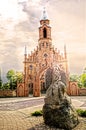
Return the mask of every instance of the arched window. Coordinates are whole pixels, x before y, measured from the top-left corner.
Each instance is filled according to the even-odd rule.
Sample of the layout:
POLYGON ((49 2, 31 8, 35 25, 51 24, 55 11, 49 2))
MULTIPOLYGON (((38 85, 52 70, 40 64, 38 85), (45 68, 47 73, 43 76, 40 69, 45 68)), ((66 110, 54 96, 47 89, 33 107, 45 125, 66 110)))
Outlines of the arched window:
POLYGON ((45 27, 43 30, 43 37, 46 38, 47 38, 47 31, 45 27))
POLYGON ((33 68, 32 64, 31 66, 30 64, 29 69, 32 70, 33 68))

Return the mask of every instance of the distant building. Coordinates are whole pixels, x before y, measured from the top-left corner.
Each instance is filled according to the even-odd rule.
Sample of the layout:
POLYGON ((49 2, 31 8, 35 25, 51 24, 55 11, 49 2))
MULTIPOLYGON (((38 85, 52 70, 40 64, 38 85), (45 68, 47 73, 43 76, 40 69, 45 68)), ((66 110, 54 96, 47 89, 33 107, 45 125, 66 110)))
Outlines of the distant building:
POLYGON ((23 91, 23 96, 28 96, 32 91, 34 97, 35 96, 40 96, 40 92, 46 90, 45 81, 45 76, 48 71, 49 73, 49 69, 53 67, 51 66, 54 64, 58 64, 66 73, 68 76, 68 70, 67 59, 66 46, 64 46, 64 55, 60 54, 60 51, 56 51, 58 50, 56 49, 52 46, 52 42, 51 31, 50 21, 47 16, 46 13, 45 9, 43 12, 43 15, 40 21, 39 34, 38 45, 36 49, 35 49, 33 53, 32 51, 30 55, 27 55, 27 49, 25 46, 24 63, 24 86, 21 87, 21 88, 23 91))

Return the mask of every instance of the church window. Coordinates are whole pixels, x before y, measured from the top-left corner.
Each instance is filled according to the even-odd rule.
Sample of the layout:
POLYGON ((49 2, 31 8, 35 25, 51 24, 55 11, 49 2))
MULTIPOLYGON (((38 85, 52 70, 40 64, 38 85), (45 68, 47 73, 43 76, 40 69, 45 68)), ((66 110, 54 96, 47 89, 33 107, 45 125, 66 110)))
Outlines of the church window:
POLYGON ((46 47, 48 47, 48 43, 46 43, 46 47))
POLYGON ((46 38, 47 38, 47 31, 45 27, 43 30, 43 37, 46 38))
POLYGON ((33 66, 31 65, 30 64, 29 69, 32 70, 33 66))
POLYGON ((42 43, 42 47, 44 47, 44 43, 42 43))

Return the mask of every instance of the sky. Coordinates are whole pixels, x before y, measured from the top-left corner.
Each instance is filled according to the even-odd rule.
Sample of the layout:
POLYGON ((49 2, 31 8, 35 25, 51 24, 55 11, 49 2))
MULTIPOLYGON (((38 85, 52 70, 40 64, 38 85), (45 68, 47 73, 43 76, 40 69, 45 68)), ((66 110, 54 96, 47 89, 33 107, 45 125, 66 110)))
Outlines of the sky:
POLYGON ((34 50, 38 44, 39 35, 38 28, 40 24, 39 23, 41 16, 42 16, 43 8, 46 7, 47 13, 50 20, 50 25, 52 28, 52 46, 53 44, 56 49, 61 51, 62 54, 64 48, 64 44, 66 44, 68 61, 69 70, 70 74, 81 74, 83 70, 86 66, 86 0, 0 0, 0 66, 2 74, 2 78, 5 78, 5 76, 8 70, 13 69, 17 71, 23 71, 24 50, 25 44, 28 48, 28 52, 30 55, 30 52, 34 50))

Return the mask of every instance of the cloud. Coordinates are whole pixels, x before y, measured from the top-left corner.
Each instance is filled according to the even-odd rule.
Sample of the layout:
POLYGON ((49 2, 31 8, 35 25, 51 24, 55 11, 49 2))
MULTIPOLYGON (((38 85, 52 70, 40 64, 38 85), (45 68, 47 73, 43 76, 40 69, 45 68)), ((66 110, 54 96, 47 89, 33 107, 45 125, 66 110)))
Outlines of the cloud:
POLYGON ((85 53, 80 53, 77 51, 74 53, 70 53, 69 56, 70 54, 69 63, 69 69, 72 75, 73 74, 80 74, 84 71, 83 70, 86 66, 86 55, 83 54, 85 53), (78 56, 77 57, 77 55, 78 55, 78 56), (71 72, 71 70, 72 70, 72 71, 71 72))
POLYGON ((16 1, 18 0, 7 0, 7 5, 5 6, 3 1, 0 5, 3 8, 0 8, 0 18, 1 16, 0 23, 0 65, 2 69, 3 73, 4 76, 8 70, 12 68, 16 69, 17 70, 23 71, 23 63, 24 46, 26 45, 28 46, 29 54, 38 45, 38 41, 39 35, 38 33, 39 21, 41 17, 43 8, 45 6, 51 23, 50 24, 52 28, 52 44, 59 50, 63 51, 64 45, 65 43, 67 47, 68 58, 70 69, 70 73, 81 73, 83 68, 86 64, 86 36, 86 22, 85 24, 86 18, 85 5, 86 1, 84 0, 56 0, 19 0, 19 2, 16 1), (6 10, 8 9, 9 11, 6 10), (2 11, 4 10, 5 12, 2 11))

